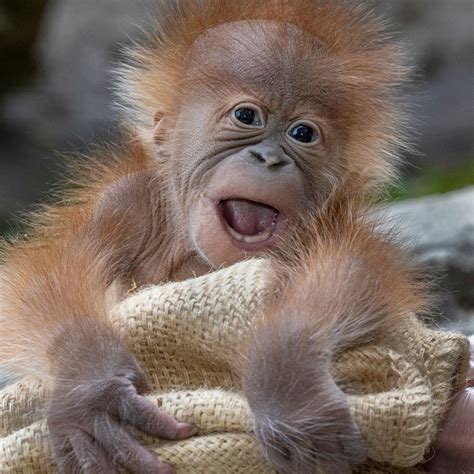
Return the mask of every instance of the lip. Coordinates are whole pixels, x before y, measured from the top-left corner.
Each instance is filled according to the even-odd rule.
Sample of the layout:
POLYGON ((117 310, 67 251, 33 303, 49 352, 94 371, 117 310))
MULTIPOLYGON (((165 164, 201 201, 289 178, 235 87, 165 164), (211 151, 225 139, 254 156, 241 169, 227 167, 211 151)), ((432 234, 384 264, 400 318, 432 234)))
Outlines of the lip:
POLYGON ((287 219, 286 218, 279 209, 269 203, 261 201, 257 201, 240 196, 236 196, 234 197, 227 197, 214 201, 214 207, 223 229, 229 237, 232 244, 239 249, 248 252, 257 252, 268 251, 274 248, 281 239, 288 225, 287 219), (265 240, 252 241, 253 236, 243 236, 236 232, 228 223, 222 211, 222 203, 228 200, 245 200, 272 207, 278 211, 278 215, 272 231, 265 240), (242 241, 244 237, 246 241, 242 241))

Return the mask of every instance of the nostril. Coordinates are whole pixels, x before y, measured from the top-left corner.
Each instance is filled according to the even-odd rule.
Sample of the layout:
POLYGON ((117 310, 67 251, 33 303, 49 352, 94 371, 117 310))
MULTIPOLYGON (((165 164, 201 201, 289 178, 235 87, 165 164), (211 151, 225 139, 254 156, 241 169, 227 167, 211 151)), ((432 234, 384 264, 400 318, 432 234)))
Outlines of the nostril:
POLYGON ((251 149, 250 153, 252 156, 260 162, 265 163, 266 161, 266 160, 259 152, 252 150, 251 149))
POLYGON ((267 154, 269 155, 259 153, 258 151, 252 151, 254 150, 250 151, 250 155, 261 163, 265 164, 268 167, 278 167, 287 164, 286 160, 273 154, 267 154))

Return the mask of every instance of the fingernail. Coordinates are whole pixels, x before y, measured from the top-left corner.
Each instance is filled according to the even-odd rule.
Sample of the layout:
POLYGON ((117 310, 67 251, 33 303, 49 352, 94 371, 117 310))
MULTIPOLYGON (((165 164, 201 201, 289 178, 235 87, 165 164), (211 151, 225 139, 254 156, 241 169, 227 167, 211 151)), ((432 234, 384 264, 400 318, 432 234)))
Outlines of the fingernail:
POLYGON ((161 398, 157 398, 156 402, 158 407, 162 407, 163 406, 163 402, 161 398))
POLYGON ((172 465, 163 463, 159 463, 157 467, 157 474, 175 474, 176 472, 175 468, 172 465))
POLYGON ((179 438, 187 438, 196 435, 198 432, 198 428, 197 426, 193 424, 183 423, 178 423, 178 427, 177 432, 179 438))

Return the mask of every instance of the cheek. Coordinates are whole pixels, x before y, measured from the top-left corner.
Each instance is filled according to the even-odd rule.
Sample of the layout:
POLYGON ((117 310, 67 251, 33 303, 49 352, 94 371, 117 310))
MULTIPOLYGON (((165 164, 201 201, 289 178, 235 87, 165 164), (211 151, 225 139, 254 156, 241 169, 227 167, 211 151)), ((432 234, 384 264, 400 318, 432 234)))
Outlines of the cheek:
POLYGON ((205 144, 201 141, 193 139, 189 132, 181 134, 177 134, 169 144, 168 161, 167 166, 169 170, 170 179, 176 187, 180 200, 185 201, 192 200, 192 196, 189 196, 189 190, 194 191, 202 188, 201 177, 196 176, 199 168, 203 161, 203 156, 206 156, 205 144), (196 178, 199 182, 193 182, 196 178))
POLYGON ((313 156, 306 160, 304 166, 304 171, 307 178, 307 185, 309 188, 309 192, 312 197, 312 207, 319 208, 326 200, 332 191, 342 179, 346 176, 347 168, 341 155, 337 153, 331 154, 322 154, 319 156, 313 156))

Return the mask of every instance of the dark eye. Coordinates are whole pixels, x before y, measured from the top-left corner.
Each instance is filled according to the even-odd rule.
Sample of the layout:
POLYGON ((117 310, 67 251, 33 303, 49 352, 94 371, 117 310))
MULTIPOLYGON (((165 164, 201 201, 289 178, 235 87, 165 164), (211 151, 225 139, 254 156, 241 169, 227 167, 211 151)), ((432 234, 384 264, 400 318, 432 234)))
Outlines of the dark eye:
POLYGON ((233 113, 236 120, 244 124, 249 126, 260 127, 262 126, 262 120, 259 112, 255 109, 249 107, 243 106, 245 107, 240 107, 235 109, 233 113))
POLYGON ((313 143, 319 140, 319 132, 314 128, 309 125, 305 124, 298 124, 289 130, 288 135, 294 140, 303 143, 313 143))

